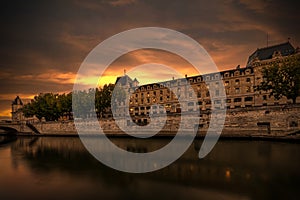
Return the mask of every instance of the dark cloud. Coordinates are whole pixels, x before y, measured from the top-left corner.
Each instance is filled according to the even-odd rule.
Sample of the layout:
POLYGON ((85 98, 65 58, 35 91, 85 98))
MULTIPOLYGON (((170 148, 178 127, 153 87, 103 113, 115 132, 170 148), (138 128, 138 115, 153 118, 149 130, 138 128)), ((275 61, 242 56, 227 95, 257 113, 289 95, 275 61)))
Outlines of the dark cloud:
POLYGON ((1 93, 6 94, 36 94, 48 92, 53 92, 62 91, 60 92, 72 90, 73 84, 69 83, 70 84, 62 84, 58 82, 54 82, 37 80, 21 80, 9 79, 3 80, 2 78, 1 82, 6 84, 5 85, 7 86, 2 86, 1 89, 1 93))
POLYGON ((300 1, 244 0, 207 1, 191 0, 186 1, 176 0, 169 1, 153 0, 89 0, 85 1, 73 0, 58 0, 44 1, 29 0, 25 1, 0 1, 0 23, 1 27, 0 36, 0 67, 1 95, 17 93, 28 94, 45 91, 63 91, 72 89, 72 83, 66 82, 62 83, 52 77, 60 73, 66 75, 67 73, 76 74, 80 64, 89 52, 99 43, 110 36, 131 28, 150 26, 166 27, 180 31, 199 41, 207 50, 221 69, 227 69, 246 62, 248 56, 253 50, 266 44, 266 35, 269 34, 270 44, 286 41, 289 36, 294 46, 299 44, 300 29, 297 27, 300 21, 298 12, 300 7, 300 1), (48 79, 40 80, 47 73, 52 74, 48 79), (33 80, 25 79, 32 76, 33 80))

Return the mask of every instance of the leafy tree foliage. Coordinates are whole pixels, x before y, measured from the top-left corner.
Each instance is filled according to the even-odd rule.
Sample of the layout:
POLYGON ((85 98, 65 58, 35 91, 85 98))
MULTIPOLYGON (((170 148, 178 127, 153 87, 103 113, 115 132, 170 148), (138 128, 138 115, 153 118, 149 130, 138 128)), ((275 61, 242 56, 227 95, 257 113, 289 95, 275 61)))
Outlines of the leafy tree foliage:
POLYGON ((75 115, 74 117, 79 118, 84 118, 89 117, 92 112, 94 112, 95 108, 95 105, 89 100, 95 97, 95 89, 89 89, 88 91, 84 90, 74 91, 73 98, 73 109, 75 109, 76 110, 75 115))
MULTIPOLYGON (((40 94, 34 97, 29 104, 24 105, 22 109, 25 117, 31 117, 34 115, 40 119, 43 117, 48 121, 54 121, 58 119, 63 116, 72 116, 72 93, 64 94, 60 94, 46 93, 44 94, 40 94)), ((111 101, 112 93, 114 89, 114 84, 109 84, 99 88, 80 91, 76 91, 73 95, 77 98, 73 98, 74 102, 75 109, 77 110, 78 115, 82 117, 86 117, 90 115, 96 111, 98 117, 102 117, 104 113, 109 111, 111 106, 111 101), (89 100, 93 98, 93 94, 95 97, 95 105, 89 100)))
POLYGON ((66 95, 67 94, 62 94, 62 95, 50 93, 46 93, 44 94, 40 94, 34 97, 34 99, 28 104, 24 105, 23 110, 25 117, 29 117, 34 115, 38 118, 40 119, 44 116, 47 121, 53 121, 64 115, 70 115, 71 113, 71 104, 72 94, 70 93, 66 95))
POLYGON ((114 89, 115 85, 113 84, 106 85, 106 83, 104 86, 96 89, 95 99, 95 103, 96 111, 98 117, 102 117, 104 114, 104 113, 108 112, 110 107, 111 107, 111 101, 112 93, 114 89))
POLYGON ((300 63, 299 59, 294 59, 292 60, 286 61, 282 63, 276 63, 268 67, 262 68, 263 80, 257 88, 256 86, 255 90, 260 91, 265 91, 270 92, 270 96, 274 96, 277 100, 284 96, 288 99, 292 99, 294 104, 296 103, 296 99, 300 94, 300 63))

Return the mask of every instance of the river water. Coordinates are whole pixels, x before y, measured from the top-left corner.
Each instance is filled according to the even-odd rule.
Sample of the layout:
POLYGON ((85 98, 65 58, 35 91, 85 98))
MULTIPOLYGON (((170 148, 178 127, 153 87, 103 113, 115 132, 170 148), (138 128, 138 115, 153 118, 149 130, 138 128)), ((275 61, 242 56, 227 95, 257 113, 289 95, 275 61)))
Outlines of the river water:
MULTIPOLYGON (((299 158, 300 144, 294 143, 263 141, 220 140, 207 157, 200 160, 197 156, 202 140, 195 140, 194 142, 182 157, 167 167, 157 171, 143 174, 133 174, 116 171, 102 164, 89 154, 82 144, 79 138, 73 137, 28 137, 8 138, 0 135, 0 199, 71 199, 75 200, 81 199, 184 199, 298 199, 300 194, 299 190, 300 180, 300 162, 299 158)), ((116 144, 135 152, 144 152, 156 150, 170 141, 167 139, 149 139, 145 140, 125 138, 115 138, 111 140, 116 144)))

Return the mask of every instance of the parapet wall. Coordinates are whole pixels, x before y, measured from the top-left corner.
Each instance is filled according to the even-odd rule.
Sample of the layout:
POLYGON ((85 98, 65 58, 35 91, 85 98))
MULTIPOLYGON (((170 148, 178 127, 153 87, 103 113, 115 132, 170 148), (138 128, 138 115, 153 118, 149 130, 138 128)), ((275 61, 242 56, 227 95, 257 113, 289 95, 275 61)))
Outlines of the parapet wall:
POLYGON ((294 132, 299 131, 300 119, 299 113, 300 113, 300 105, 294 105, 292 106, 269 106, 249 108, 245 109, 245 108, 236 109, 232 110, 228 110, 225 125, 225 130, 230 131, 230 130, 235 131, 241 130, 242 131, 247 130, 257 132, 256 134, 286 134, 294 132))
MULTIPOLYGON (((247 108, 229 109, 228 108, 224 128, 222 134, 226 134, 237 135, 241 134, 252 135, 268 134, 275 135, 284 135, 300 131, 300 105, 290 105, 286 106, 271 106, 247 108)), ((33 124, 41 134, 77 134, 74 122, 72 121, 65 121, 63 122, 46 122, 33 124)), ((170 115, 162 131, 163 132, 175 133, 179 125, 180 118, 179 115, 170 115)), ((99 121, 104 132, 117 134, 120 133, 120 129, 112 118, 99 121)), ((209 110, 204 112, 201 112, 198 130, 199 134, 204 134, 209 126, 210 118, 211 116, 209 110)), ((182 124, 185 131, 193 131, 197 126, 194 124, 182 124)), ((92 125, 85 121, 88 127, 92 132, 94 126, 99 126, 99 124, 92 125)), ((145 126, 144 131, 147 132, 147 126, 145 126)), ((124 120, 124 124, 128 122, 124 120)))

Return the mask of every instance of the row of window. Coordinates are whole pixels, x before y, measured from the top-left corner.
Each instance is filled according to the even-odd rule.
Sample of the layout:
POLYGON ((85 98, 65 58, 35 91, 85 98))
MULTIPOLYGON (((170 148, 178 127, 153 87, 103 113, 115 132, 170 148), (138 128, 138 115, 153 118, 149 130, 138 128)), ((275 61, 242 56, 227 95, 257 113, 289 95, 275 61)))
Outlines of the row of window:
MULTIPOLYGON (((153 91, 152 94, 153 95, 155 96, 159 94, 160 95, 164 95, 164 93, 169 94, 170 92, 171 91, 167 90, 165 92, 162 90, 158 90, 160 91, 153 91)), ((150 97, 151 93, 150 95, 150 92, 145 93, 141 92, 143 93, 136 93, 135 92, 135 97, 138 98, 139 96, 139 94, 141 94, 140 95, 142 98, 146 96, 149 97, 150 97)))
MULTIPOLYGON (((206 81, 215 80, 219 80, 219 73, 218 73, 214 75, 206 75, 204 80, 203 75, 196 78, 190 78, 187 80, 191 83, 196 83, 203 82, 205 79, 206 81)), ((137 90, 138 92, 142 91, 155 89, 168 87, 172 86, 170 82, 165 82, 167 83, 155 84, 146 86, 142 86, 138 89, 137 90)), ((186 84, 186 82, 184 79, 183 81, 179 79, 179 80, 176 81, 176 84, 173 84, 173 86, 178 85, 186 84)), ((234 72, 234 76, 238 76, 243 74, 238 70, 234 72)), ((224 77, 230 77, 230 72, 226 72, 225 74, 224 72, 224 77)), ((248 69, 246 71, 245 69, 245 74, 250 74, 252 70, 248 69)), ((251 80, 250 78, 246 78, 246 82, 251 82, 251 80)), ((229 81, 226 81, 225 84, 229 84, 229 81)), ((219 82, 215 83, 218 84, 218 83, 219 82)), ((174 80, 173 81, 174 83, 174 80)))
MULTIPOLYGON (((141 103, 148 102, 146 103, 150 103, 151 102, 150 97, 149 91, 146 98, 144 98, 144 93, 141 93, 141 103)), ((209 91, 206 91, 206 92, 202 94, 202 91, 199 91, 196 93, 197 97, 198 98, 205 97, 209 97, 210 95, 209 91)), ((240 94, 241 92, 241 88, 237 87, 238 88, 234 88, 234 92, 237 94, 240 94)), ((138 103, 138 94, 135 95, 136 98, 134 100, 132 97, 131 102, 131 103, 133 102, 138 103)), ((163 101, 163 91, 161 90, 160 92, 161 96, 159 96, 159 101, 163 101)), ((228 95, 232 93, 231 90, 231 88, 226 88, 226 94, 228 95)), ((250 91, 251 93, 251 87, 245 87, 245 92, 249 93, 250 91)), ((215 96, 220 96, 220 92, 219 90, 215 90, 215 96)), ((189 92, 188 96, 191 98, 192 98, 194 93, 193 92, 189 92)), ((157 97, 152 97, 152 102, 156 102, 157 101, 157 97)), ((177 97, 180 97, 180 89, 177 94, 177 97)), ((166 98, 168 100, 170 100, 170 95, 167 95, 166 98)), ((156 95, 156 94, 155 90, 153 93, 154 96, 156 95)))
MULTIPOLYGON (((252 102, 253 101, 253 97, 245 97, 244 100, 244 102, 252 102)), ((235 98, 234 97, 233 102, 237 103, 235 102, 242 102, 242 98, 238 97, 240 98, 235 98)), ((227 99, 226 101, 227 103, 231 103, 232 101, 232 99, 227 99)))
MULTIPOLYGON (((253 101, 253 97, 247 97, 241 98, 243 97, 238 97, 236 98, 232 98, 234 99, 228 98, 226 99, 226 103, 232 103, 230 102, 238 103, 243 101, 244 98, 244 102, 251 102, 253 101)), ((202 106, 203 102, 207 105, 207 104, 211 104, 211 100, 204 100, 202 101, 198 101, 197 104, 202 106)), ((143 105, 145 101, 147 103, 149 104, 151 103, 150 98, 147 98, 144 102, 144 99, 141 100, 141 102, 143 105)), ((221 104, 221 100, 214 100, 214 104, 221 104)), ((140 107, 142 111, 144 108, 148 110, 150 109, 150 106, 146 106, 148 107, 140 107)), ((163 97, 159 97, 160 103, 163 103, 164 100, 163 97)), ((188 102, 188 106, 194 106, 194 102, 188 102)), ((263 100, 267 100, 267 95, 263 95, 263 100)), ((154 98, 152 99, 153 103, 156 103, 156 98, 154 98)), ((136 104, 138 104, 137 98, 135 101, 136 104)), ((166 104, 170 107, 172 106, 170 104, 166 104)), ((138 111, 138 107, 136 107, 135 110, 138 111)), ((130 105, 131 104, 134 102, 130 101, 130 105)), ((156 106, 153 106, 154 109, 156 109, 156 106)), ((168 95, 167 100, 169 100, 169 96, 168 95)))
MULTIPOLYGON (((235 85, 239 85, 240 83, 240 79, 235 79, 234 83, 235 85)), ((224 84, 225 86, 229 86, 230 85, 230 81, 225 81, 224 84)), ((246 78, 246 83, 251 83, 251 78, 246 78)))
MULTIPOLYGON (((239 97, 240 98, 226 99, 226 103, 230 103, 233 102, 235 103, 242 102, 243 98, 239 97)), ((134 109, 135 111, 139 111, 139 109, 140 108, 140 110, 150 110, 150 106, 145 107, 141 106, 142 107, 136 107, 134 109)), ((211 104, 211 100, 207 100, 205 101, 199 101, 198 100, 197 105, 203 105, 204 102, 207 105, 211 104)), ((244 102, 251 102, 253 101, 253 97, 245 97, 244 100, 244 102)), ((214 100, 214 104, 221 104, 221 100, 214 100)), ((196 104, 193 102, 188 102, 187 105, 189 106, 193 106, 196 104)), ((157 109, 157 106, 155 105, 151 107, 154 109, 157 109)), ((170 103, 169 105, 168 103, 167 105, 164 106, 166 107, 171 107, 170 103)), ((173 107, 175 106, 172 106, 172 108, 173 107)), ((133 111, 132 109, 131 111, 133 111)))
MULTIPOLYGON (((239 76, 244 74, 240 72, 242 71, 238 70, 233 73, 234 76, 239 76)), ((250 69, 246 69, 245 71, 245 75, 247 75, 251 74, 251 70, 250 69)), ((230 72, 226 72, 225 74, 224 72, 224 77, 230 77, 230 72)))
MULTIPOLYGON (((167 89, 165 93, 163 90, 159 90, 161 91, 153 91, 152 94, 153 95, 155 96, 159 94, 160 95, 162 96, 163 95, 166 93, 166 94, 170 94, 170 91, 168 90, 167 89)), ((148 97, 152 96, 151 95, 150 92, 146 92, 148 93, 140 93, 141 98, 148 97)), ((197 96, 199 99, 201 96, 201 91, 202 91, 200 87, 198 87, 197 96)), ((245 88, 245 92, 251 92, 251 87, 249 86, 245 88)), ((240 93, 241 89, 238 87, 235 88, 235 93, 240 93)), ((221 95, 220 94, 219 90, 215 90, 215 95, 217 96, 221 95)), ((181 91, 181 88, 178 88, 177 91, 177 96, 180 95, 181 91)), ((229 87, 227 88, 226 89, 226 94, 230 94, 230 87, 229 87)), ((189 97, 192 97, 193 93, 193 92, 190 91, 189 93, 189 97)), ((135 97, 137 98, 139 97, 139 93, 135 93, 135 97)), ((207 91, 205 92, 206 96, 209 96, 209 92, 207 91)), ((207 87, 209 90, 209 85, 207 87)))
MULTIPOLYGON (((205 78, 206 81, 213 80, 219 80, 219 73, 218 73, 213 76, 214 75, 206 75, 205 78)), ((200 76, 196 78, 190 78, 189 81, 191 83, 202 82, 203 80, 203 76, 200 76)), ((238 76, 243 75, 243 73, 239 70, 238 70, 233 73, 235 75, 233 76, 238 76)), ((246 69, 244 74, 246 75, 247 75, 251 74, 251 70, 250 69, 246 69)), ((230 77, 231 72, 225 72, 224 75, 224 77, 230 77)))

